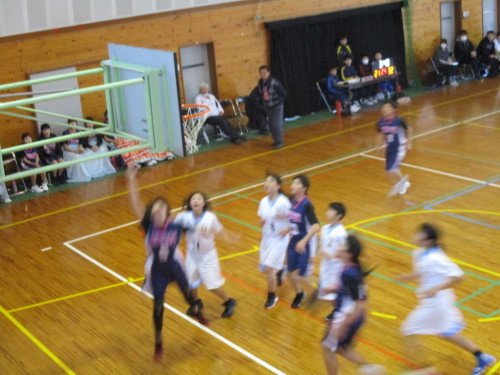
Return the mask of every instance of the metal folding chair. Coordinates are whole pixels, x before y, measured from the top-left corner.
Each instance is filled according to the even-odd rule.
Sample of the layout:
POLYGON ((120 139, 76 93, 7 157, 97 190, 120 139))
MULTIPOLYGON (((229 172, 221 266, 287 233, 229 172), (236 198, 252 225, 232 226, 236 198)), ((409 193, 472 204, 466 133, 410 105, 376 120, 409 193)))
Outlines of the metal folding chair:
MULTIPOLYGON (((3 164, 5 169, 5 173, 6 175, 14 169, 14 172, 22 172, 17 161, 15 154, 12 152, 3 160, 3 164)), ((18 184, 18 180, 11 180, 11 187, 9 191, 9 195, 24 194, 28 190, 25 182, 23 178, 21 178, 18 184), (20 190, 21 187, 25 190, 20 190)))

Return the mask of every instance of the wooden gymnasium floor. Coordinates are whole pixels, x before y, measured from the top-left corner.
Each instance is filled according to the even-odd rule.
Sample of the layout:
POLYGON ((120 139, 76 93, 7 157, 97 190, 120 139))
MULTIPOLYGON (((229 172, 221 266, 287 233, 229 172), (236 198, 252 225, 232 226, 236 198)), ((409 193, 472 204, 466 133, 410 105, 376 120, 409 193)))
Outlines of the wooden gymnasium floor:
MULTIPOLYGON (((170 307, 165 311, 164 336, 167 349, 163 363, 153 363, 152 300, 139 292, 144 263, 143 241, 132 213, 122 175, 79 186, 75 188, 0 207, 1 264, 0 283, 0 374, 324 374, 319 342, 324 329, 323 317, 329 312, 329 306, 321 303, 295 311, 288 306, 294 295, 286 283, 279 291, 280 303, 270 311, 263 310, 266 290, 265 278, 258 271, 258 249, 260 234, 256 213, 258 202, 263 195, 262 184, 267 169, 284 175, 288 191, 291 176, 304 171, 312 180, 310 195, 322 222, 329 201, 343 201, 349 209, 344 223, 361 237, 366 248, 365 264, 379 266, 368 280, 370 295, 370 314, 357 342, 358 349, 372 361, 385 364, 392 375, 413 366, 405 359, 398 328, 415 303, 415 285, 396 282, 393 276, 410 270, 413 231, 419 223, 429 221, 440 225, 448 253, 466 271, 466 279, 457 289, 458 304, 467 321, 466 335, 476 341, 484 351, 500 356, 499 286, 500 172, 500 93, 498 79, 471 83, 414 98, 411 104, 400 106, 400 113, 416 130, 414 149, 406 156, 404 170, 411 175, 412 186, 407 195, 386 199, 389 183, 384 173, 382 160, 372 150, 378 111, 367 112, 348 118, 335 118, 285 132, 286 148, 271 151, 269 139, 259 139, 163 164, 140 171, 141 196, 146 201, 158 195, 167 196, 173 207, 179 207, 184 196, 194 189, 201 189, 212 197, 213 208, 229 233, 230 241, 217 240, 227 291, 239 301, 234 317, 220 320, 221 303, 202 288, 200 293, 206 304, 206 313, 211 322, 208 330, 185 317, 186 307, 175 287, 168 288, 167 301, 170 307)), ((445 375, 471 374, 474 357, 438 339, 425 339, 428 356, 445 375)), ((354 366, 341 359, 342 374, 355 374, 354 366)))

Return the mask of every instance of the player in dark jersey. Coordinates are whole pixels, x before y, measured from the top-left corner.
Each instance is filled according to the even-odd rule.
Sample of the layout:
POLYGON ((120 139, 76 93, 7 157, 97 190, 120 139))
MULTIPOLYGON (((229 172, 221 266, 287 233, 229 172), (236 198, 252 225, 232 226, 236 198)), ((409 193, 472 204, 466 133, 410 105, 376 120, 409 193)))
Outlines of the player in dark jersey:
POLYGON ((358 239, 354 236, 350 235, 344 244, 340 246, 338 256, 344 263, 344 268, 341 277, 341 286, 339 290, 334 290, 338 294, 332 322, 328 325, 325 336, 322 341, 323 353, 328 375, 336 375, 338 372, 338 362, 336 354, 340 355, 354 363, 360 365, 360 373, 381 374, 385 374, 383 366, 368 363, 359 353, 354 350, 351 344, 355 334, 364 323, 367 306, 367 300, 366 287, 364 283, 364 278, 367 273, 363 272, 360 261, 360 257, 362 253, 362 246, 358 239))
POLYGON ((408 179, 408 175, 404 176, 400 170, 400 165, 407 151, 411 149, 412 128, 407 126, 403 119, 397 116, 397 106, 396 102, 388 102, 383 105, 381 110, 382 118, 377 125, 377 130, 379 134, 377 138, 376 145, 377 149, 382 149, 385 142, 386 150, 386 165, 385 169, 396 182, 390 191, 389 196, 397 194, 405 194, 410 185, 408 179))
POLYGON ((311 241, 321 228, 315 214, 314 208, 306 193, 310 185, 309 179, 304 175, 298 175, 293 178, 291 187, 292 201, 291 199, 292 207, 289 213, 291 238, 287 250, 287 267, 292 284, 296 292, 296 295, 292 304, 292 308, 300 308, 305 294, 302 285, 306 283, 309 260, 311 253, 311 241))
POLYGON ((146 208, 141 201, 137 189, 136 174, 140 167, 135 164, 129 164, 126 175, 130 193, 131 204, 137 216, 141 221, 140 226, 146 233, 145 243, 147 252, 146 269, 146 276, 143 291, 152 292, 154 299, 154 308, 153 317, 155 329, 155 359, 160 360, 163 354, 162 337, 161 333, 163 322, 164 299, 166 288, 170 282, 176 282, 184 297, 190 306, 190 315, 196 315, 201 324, 209 324, 202 314, 203 302, 199 299, 195 299, 190 290, 184 270, 184 261, 182 255, 177 247, 182 233, 181 227, 170 220, 170 208, 163 198, 154 199, 146 208))

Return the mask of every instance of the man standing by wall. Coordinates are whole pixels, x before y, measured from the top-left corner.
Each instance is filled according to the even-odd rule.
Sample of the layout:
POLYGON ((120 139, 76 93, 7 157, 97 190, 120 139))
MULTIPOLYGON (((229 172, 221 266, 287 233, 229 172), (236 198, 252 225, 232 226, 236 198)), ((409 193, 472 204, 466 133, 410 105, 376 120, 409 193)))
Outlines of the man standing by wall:
POLYGON ((259 69, 260 76, 261 78, 258 83, 259 91, 266 109, 267 113, 269 127, 274 140, 273 147, 277 149, 284 147, 283 140, 283 126, 284 104, 286 96, 286 91, 282 84, 275 78, 270 76, 270 68, 267 66, 261 66, 259 69))

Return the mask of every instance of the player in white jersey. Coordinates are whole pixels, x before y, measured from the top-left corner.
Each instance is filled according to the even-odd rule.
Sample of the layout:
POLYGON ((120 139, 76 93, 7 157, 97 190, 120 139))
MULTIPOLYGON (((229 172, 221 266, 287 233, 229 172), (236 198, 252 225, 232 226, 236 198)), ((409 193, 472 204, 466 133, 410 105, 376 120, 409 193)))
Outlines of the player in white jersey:
POLYGON ((459 334, 465 326, 462 315, 455 305, 456 299, 452 287, 459 283, 463 277, 463 271, 453 262, 447 256, 438 244, 439 234, 436 228, 429 224, 422 224, 415 238, 416 244, 421 247, 414 252, 414 273, 399 276, 398 280, 405 281, 418 278, 420 283, 418 292, 419 304, 410 314, 402 325, 401 330, 404 335, 408 352, 414 354, 416 362, 422 358, 415 335, 437 335, 472 353, 477 358, 477 364, 471 375, 482 375, 486 369, 494 364, 496 360, 493 356, 481 352, 476 344, 459 334))
POLYGON ((281 191, 282 182, 279 176, 272 174, 268 174, 264 186, 265 190, 268 195, 261 200, 258 210, 258 214, 262 228, 262 238, 260 248, 260 267, 262 271, 266 273, 268 288, 268 297, 264 306, 266 309, 270 309, 276 305, 278 298, 276 295, 277 273, 283 266, 289 239, 288 233, 290 225, 288 215, 291 208, 290 200, 281 191))
POLYGON ((209 210, 209 203, 206 197, 203 193, 197 191, 192 193, 186 200, 186 210, 177 215, 174 222, 182 227, 186 232, 186 241, 187 245, 186 258, 186 273, 190 287, 194 296, 197 298, 197 288, 203 283, 207 289, 217 295, 224 303, 225 308, 221 316, 225 318, 232 316, 236 302, 234 298, 229 298, 223 287, 225 280, 222 275, 219 263, 218 255, 215 245, 214 238, 217 233, 221 232, 223 228, 216 215, 209 210))
MULTIPOLYGON (((329 204, 326 217, 329 224, 322 227, 320 238, 320 254, 322 259, 320 265, 318 298, 323 300, 332 301, 336 299, 337 294, 330 291, 340 288, 340 278, 344 265, 342 261, 338 256, 340 246, 344 244, 348 235, 341 221, 345 217, 346 209, 342 203, 338 202, 334 202, 329 204)), ((326 319, 333 317, 333 312, 326 319)))

